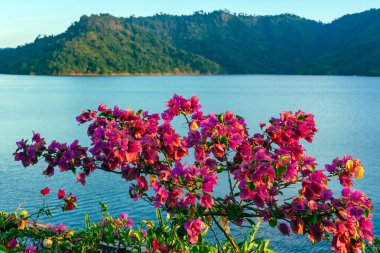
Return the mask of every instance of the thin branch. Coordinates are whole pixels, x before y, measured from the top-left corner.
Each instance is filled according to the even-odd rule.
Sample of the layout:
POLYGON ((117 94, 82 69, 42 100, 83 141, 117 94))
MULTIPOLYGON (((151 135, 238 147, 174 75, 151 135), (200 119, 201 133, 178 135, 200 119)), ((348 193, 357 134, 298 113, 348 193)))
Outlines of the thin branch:
POLYGON ((222 252, 225 253, 225 252, 221 243, 216 233, 216 232, 213 227, 210 223, 206 224, 211 228, 212 232, 214 235, 215 239, 216 239, 219 246, 222 252))
POLYGON ((230 190, 230 194, 234 201, 235 203, 234 190, 234 189, 232 185, 231 174, 229 169, 228 172, 228 178, 230 190))
POLYGON ((190 122, 187 117, 187 115, 182 112, 181 113, 185 118, 188 125, 189 128, 190 126, 190 122))
POLYGON ((102 170, 106 172, 109 172, 117 174, 122 174, 122 172, 120 171, 116 171, 112 170, 99 167, 98 169, 102 170))
POLYGON ((239 248, 238 247, 234 241, 227 233, 224 229, 219 223, 213 215, 211 215, 212 218, 215 223, 218 227, 223 233, 228 240, 231 244, 233 247, 235 251, 236 252, 240 252, 239 248))
POLYGON ((233 187, 233 192, 235 190, 238 184, 238 181, 236 181, 233 187))

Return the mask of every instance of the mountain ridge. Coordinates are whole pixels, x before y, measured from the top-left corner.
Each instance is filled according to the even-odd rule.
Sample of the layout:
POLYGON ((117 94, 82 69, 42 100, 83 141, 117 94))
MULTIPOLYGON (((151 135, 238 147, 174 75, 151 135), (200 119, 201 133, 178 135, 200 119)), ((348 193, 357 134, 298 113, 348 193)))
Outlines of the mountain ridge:
POLYGON ((263 74, 380 75, 380 9, 372 9, 361 13, 346 15, 327 24, 307 19, 291 14, 285 14, 270 16, 259 16, 235 14, 225 11, 215 11, 210 13, 196 12, 192 15, 181 15, 158 14, 148 17, 135 17, 121 18, 106 14, 83 16, 69 27, 65 32, 55 36, 38 37, 34 42, 16 48, 0 50, 0 73, 9 74, 32 74, 55 75, 86 74, 92 75, 141 74, 263 74))

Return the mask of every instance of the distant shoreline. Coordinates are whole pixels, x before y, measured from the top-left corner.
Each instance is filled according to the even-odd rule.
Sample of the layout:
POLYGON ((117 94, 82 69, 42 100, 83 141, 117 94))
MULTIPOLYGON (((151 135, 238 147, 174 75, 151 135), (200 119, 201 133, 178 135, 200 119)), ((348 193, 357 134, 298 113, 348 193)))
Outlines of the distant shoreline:
POLYGON ((264 76, 328 76, 351 77, 380 77, 380 75, 350 75, 328 74, 297 74, 293 73, 281 74, 270 74, 266 73, 264 74, 260 73, 240 74, 216 73, 171 73, 166 73, 112 73, 106 74, 84 73, 71 73, 49 74, 38 74, 32 73, 28 74, 0 73, 0 75, 24 76, 35 76, 58 77, 108 77, 139 76, 247 76, 251 75, 264 76))
MULTIPOLYGON (((53 74, 48 74, 48 76, 163 76, 176 75, 180 76, 195 75, 212 75, 214 74, 188 73, 179 73, 171 72, 173 73, 168 72, 160 73, 130 73, 126 72, 120 73, 109 73, 105 74, 91 73, 87 73, 76 72, 72 73, 65 73, 53 74)), ((32 74, 30 75, 35 75, 33 74, 32 74)))

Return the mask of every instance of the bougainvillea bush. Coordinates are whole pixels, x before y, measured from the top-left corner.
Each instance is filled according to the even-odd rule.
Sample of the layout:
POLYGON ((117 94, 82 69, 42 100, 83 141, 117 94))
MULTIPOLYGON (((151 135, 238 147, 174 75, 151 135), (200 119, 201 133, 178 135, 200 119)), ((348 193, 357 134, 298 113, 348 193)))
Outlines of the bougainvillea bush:
MULTIPOLYGON (((349 156, 336 158, 322 169, 318 169, 316 159, 308 155, 300 141, 312 142, 317 131, 313 115, 302 112, 282 112, 278 118, 272 117, 268 123, 260 123, 260 133, 249 134, 244 118, 231 112, 204 114, 196 96, 187 99, 179 95, 175 95, 166 103, 167 109, 160 114, 143 111, 123 110, 118 107, 110 108, 102 104, 95 110, 83 111, 76 119, 81 124, 88 124, 87 133, 91 141, 90 147, 83 147, 76 141, 69 144, 54 140, 49 144, 36 132, 30 142, 23 139, 17 143, 17 150, 14 154, 15 160, 21 162, 24 167, 44 163, 43 174, 50 177, 59 172, 70 171, 76 173, 76 181, 84 185, 96 169, 117 175, 130 184, 129 194, 135 201, 142 199, 148 202, 157 213, 157 222, 143 221, 134 226, 124 213, 118 218, 110 217, 102 203, 103 219, 97 223, 87 222, 85 230, 72 232, 54 229, 37 233, 18 232, 17 226, 26 215, 8 214, 8 220, 13 222, 13 233, 9 232, 11 224, 2 221, 0 242, 10 249, 15 248, 31 252, 37 250, 54 251, 101 251, 104 245, 122 246, 136 252, 271 252, 267 247, 268 240, 255 237, 260 222, 266 222, 287 237, 292 233, 307 236, 312 244, 325 240, 331 243, 331 249, 336 252, 361 252, 367 249, 375 250, 372 217, 373 203, 363 192, 352 188, 354 179, 361 179, 364 171, 360 160, 349 156), (181 117, 187 133, 182 137, 175 128, 172 120, 181 117), (340 194, 335 195, 328 185, 331 180, 339 180, 342 187, 340 194), (230 228, 232 223, 247 234, 237 237, 230 228), (223 184, 224 193, 215 194, 214 189, 217 184, 223 184), (215 237, 210 240, 206 233, 215 237), (288 187, 297 190, 287 191, 288 187)), ((62 207, 66 212, 76 207, 76 199, 73 195, 62 192, 57 195, 63 200, 62 207)))

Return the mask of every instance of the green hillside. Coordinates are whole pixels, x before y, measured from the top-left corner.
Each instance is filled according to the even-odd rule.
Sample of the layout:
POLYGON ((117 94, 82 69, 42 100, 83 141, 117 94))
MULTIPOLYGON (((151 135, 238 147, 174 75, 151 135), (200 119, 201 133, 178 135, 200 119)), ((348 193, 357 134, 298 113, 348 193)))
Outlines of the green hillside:
POLYGON ((13 49, 4 50, 0 55, 0 72, 12 74, 43 74, 52 75, 81 73, 96 74, 127 73, 173 73, 177 72, 188 73, 220 73, 220 65, 199 55, 194 54, 173 46, 170 42, 162 39, 155 33, 147 32, 144 28, 126 24, 123 19, 116 18, 109 15, 94 15, 90 17, 84 16, 64 33, 57 36, 38 38, 32 43, 13 49))
POLYGON ((210 13, 197 12, 187 16, 176 16, 163 14, 147 17, 117 18, 107 14, 83 16, 61 35, 38 38, 32 43, 12 49, 0 50, 0 73, 15 74, 41 74, 52 75, 75 74, 163 73, 287 74, 326 74, 349 75, 380 75, 380 10, 370 10, 362 13, 345 16, 329 24, 325 24, 287 14, 272 16, 254 16, 230 13, 226 11, 217 11, 210 13))

